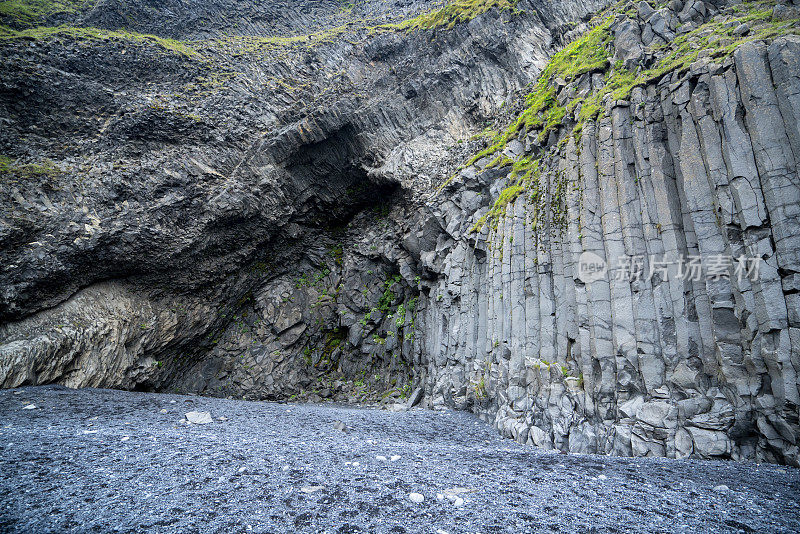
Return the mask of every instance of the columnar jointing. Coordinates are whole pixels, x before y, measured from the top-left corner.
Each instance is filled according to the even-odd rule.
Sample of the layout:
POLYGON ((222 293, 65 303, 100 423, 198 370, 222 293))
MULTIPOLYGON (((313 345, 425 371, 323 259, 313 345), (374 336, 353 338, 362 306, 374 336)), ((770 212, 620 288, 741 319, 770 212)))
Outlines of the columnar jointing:
POLYGON ((722 64, 695 63, 688 74, 670 74, 653 83, 634 88, 627 101, 607 100, 601 119, 585 123, 582 132, 544 151, 530 183, 494 218, 467 209, 474 194, 489 194, 496 207, 515 182, 507 167, 496 181, 486 180, 488 156, 461 173, 464 184, 446 187, 442 227, 457 228, 455 244, 445 250, 443 279, 428 295, 423 353, 428 354, 428 392, 434 402, 472 408, 516 441, 561 450, 643 456, 744 458, 798 464, 798 375, 800 368, 800 180, 798 173, 800 106, 800 38, 784 37, 770 43, 746 43, 722 64), (605 261, 610 271, 596 279, 582 280, 579 259, 587 251, 605 261), (694 257, 704 258, 701 276, 680 276, 675 261, 694 257), (641 277, 619 276, 619 258, 641 258, 641 277), (759 273, 739 271, 741 256, 759 264, 759 273), (724 275, 712 277, 713 261, 722 262, 724 275))
POLYGON ((552 449, 620 455, 749 459, 798 465, 800 319, 800 1, 616 3, 600 0, 359 1, 348 7, 338 2, 166 1, 127 1, 48 7, 33 19, 15 2, 0 19, 0 184, 0 388, 47 384, 198 393, 251 399, 374 402, 399 410, 421 401, 425 407, 473 410, 514 440, 552 449))

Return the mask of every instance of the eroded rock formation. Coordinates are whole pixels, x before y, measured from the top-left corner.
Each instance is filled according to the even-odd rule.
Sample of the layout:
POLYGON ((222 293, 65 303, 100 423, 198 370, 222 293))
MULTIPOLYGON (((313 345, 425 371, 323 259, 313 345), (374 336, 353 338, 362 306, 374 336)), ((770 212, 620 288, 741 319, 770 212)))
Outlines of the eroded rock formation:
POLYGON ((136 1, 103 2, 32 22, 4 20, 0 85, 0 150, 4 153, 0 237, 0 383, 4 387, 40 383, 183 391, 246 397, 397 401, 422 386, 428 407, 447 406, 473 410, 518 441, 567 451, 635 455, 719 457, 798 463, 800 340, 800 223, 800 78, 799 9, 791 4, 621 3, 592 17, 606 2, 466 1, 441 8, 436 2, 374 0, 343 7, 339 2, 170 4, 158 9, 136 1), (632 279, 612 275, 582 281, 578 258, 589 251, 613 267, 620 257, 640 257, 646 274, 653 261, 686 257, 760 258, 758 277, 739 276, 733 261, 722 276, 681 279, 672 272, 632 279), (41 24, 70 23, 51 31, 41 24))

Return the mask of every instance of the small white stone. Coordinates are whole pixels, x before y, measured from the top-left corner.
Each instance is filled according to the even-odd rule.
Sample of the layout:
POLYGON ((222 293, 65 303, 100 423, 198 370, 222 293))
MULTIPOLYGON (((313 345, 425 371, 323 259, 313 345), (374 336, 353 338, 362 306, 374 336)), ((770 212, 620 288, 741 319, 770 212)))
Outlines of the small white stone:
POLYGON ((436 534, 449 534, 448 532, 442 529, 437 529, 436 532, 436 534))
POLYGON ((596 477, 600 480, 606 480, 607 478, 608 477, 602 474, 601 474, 596 477))
POLYGON ((399 460, 402 457, 398 455, 392 455, 390 459, 391 459, 392 462, 399 460))
POLYGON ((185 413, 186 418, 190 423, 197 424, 207 424, 213 422, 213 418, 209 412, 204 412, 193 411, 185 413))
POLYGON ((444 495, 441 493, 437 493, 436 495, 436 499, 441 502, 442 501, 444 500, 444 495))
POLYGON ((160 413, 165 414, 169 413, 168 412, 166 409, 162 409, 161 408, 160 413))
POLYGON ((422 494, 413 492, 408 495, 408 497, 412 502, 417 503, 421 503, 424 501, 424 497, 422 494))
POLYGON ((324 488, 324 486, 318 486, 305 486, 301 488, 301 491, 305 493, 310 494, 318 491, 324 488))
POLYGON ((286 465, 281 468, 283 472, 289 471, 290 467, 289 465, 286 465))
POLYGON ((374 458, 379 461, 387 461, 387 460, 386 456, 380 455, 378 455, 374 458))
POLYGON ((464 505, 464 499, 460 497, 455 497, 457 498, 453 501, 453 505, 457 507, 460 507, 464 505))
POLYGON ((242 473, 247 469, 243 466, 238 469, 239 474, 240 473, 242 473))
POLYGON ((130 438, 129 436, 125 436, 123 437, 122 437, 120 441, 124 442, 129 440, 130 438))
POLYGON ((22 408, 26 410, 31 410, 36 409, 36 406, 33 404, 29 404, 25 406, 22 408))
POLYGON ((98 432, 98 430, 85 430, 84 429, 83 434, 94 434, 98 432))
POLYGON ((718 485, 713 488, 714 490, 715 491, 720 492, 724 492, 729 491, 729 487, 728 486, 723 484, 724 485, 718 485))

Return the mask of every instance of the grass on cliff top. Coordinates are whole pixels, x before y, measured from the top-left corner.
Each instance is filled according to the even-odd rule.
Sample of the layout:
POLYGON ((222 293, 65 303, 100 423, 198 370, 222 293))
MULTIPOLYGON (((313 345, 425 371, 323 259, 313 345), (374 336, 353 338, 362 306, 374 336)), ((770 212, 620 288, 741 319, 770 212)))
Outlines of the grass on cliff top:
POLYGON ((333 42, 335 38, 343 34, 348 29, 346 25, 305 35, 282 37, 226 36, 205 40, 194 41, 165 38, 154 35, 135 32, 124 29, 116 30, 109 30, 92 27, 80 27, 65 25, 50 27, 42 26, 18 30, 0 24, 0 40, 23 39, 43 40, 49 38, 62 37, 87 41, 101 41, 118 40, 141 44, 155 45, 167 51, 186 57, 201 57, 205 50, 216 50, 221 53, 234 54, 255 53, 279 49, 287 49, 292 46, 302 46, 311 47, 328 42, 333 42))
POLYGON ((79 40, 98 41, 118 40, 141 44, 150 44, 158 46, 166 50, 186 57, 197 56, 199 52, 192 43, 147 34, 143 34, 126 30, 108 30, 91 27, 78 27, 66 25, 51 27, 38 27, 21 30, 16 30, 0 25, 0 40, 19 39, 33 39, 38 40, 53 37, 65 37, 79 40))
POLYGON ((442 7, 396 24, 386 24, 379 27, 385 29, 393 29, 410 31, 436 29, 441 28, 452 29, 456 24, 470 21, 476 17, 485 13, 494 8, 504 11, 508 10, 517 13, 516 6, 518 0, 451 0, 442 7))
POLYGON ((60 13, 73 13, 77 12, 84 7, 93 4, 95 0, 8 0, 4 1, 0 1, 0 19, 4 19, 9 20, 18 25, 23 26, 30 26, 40 22, 48 16, 60 13))
POLYGON ((9 26, 0 24, 0 40, 23 39, 41 40, 62 37, 78 40, 93 41, 121 40, 141 44, 157 46, 167 51, 186 57, 204 57, 203 51, 215 51, 221 54, 260 54, 300 47, 311 47, 333 42, 351 30, 367 30, 371 35, 377 31, 412 31, 421 29, 452 28, 458 23, 468 21, 495 8, 517 12, 515 6, 518 0, 452 0, 439 8, 399 23, 371 27, 353 22, 303 35, 292 35, 284 37, 268 37, 237 35, 225 36, 199 41, 178 40, 130 31, 125 29, 113 30, 65 25, 51 27, 35 25, 49 15, 62 12, 76 12, 96 0, 9 0, 0 3, 0 20, 13 21, 12 26, 30 26, 19 30, 9 26))
POLYGON ((605 73, 605 86, 583 99, 575 99, 569 105, 567 111, 571 112, 581 105, 577 128, 579 132, 583 122, 596 119, 604 108, 603 103, 606 99, 617 100, 624 100, 629 98, 634 88, 650 84, 673 72, 682 73, 687 71, 694 62, 698 60, 701 51, 707 51, 710 59, 719 61, 730 55, 740 46, 748 42, 771 38, 790 33, 800 33, 800 19, 785 21, 771 21, 773 2, 754 2, 740 5, 741 16, 734 17, 725 23, 710 20, 693 31, 677 36, 671 43, 662 47, 666 53, 654 67, 637 73, 625 69, 620 65, 614 65, 612 69, 605 73), (750 32, 743 36, 733 36, 733 29, 740 23, 749 23, 752 27, 750 32))

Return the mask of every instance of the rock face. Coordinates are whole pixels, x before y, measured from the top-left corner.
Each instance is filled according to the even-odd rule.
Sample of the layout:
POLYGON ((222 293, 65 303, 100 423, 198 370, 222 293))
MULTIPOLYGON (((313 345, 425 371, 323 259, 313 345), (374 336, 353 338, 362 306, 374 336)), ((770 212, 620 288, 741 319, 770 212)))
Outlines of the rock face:
POLYGON ((373 0, 345 10, 339 2, 251 3, 146 6, 143 1, 105 2, 88 9, 51 14, 38 24, 73 23, 73 30, 47 31, 13 20, 0 47, 0 149, 2 155, 0 251, 0 386, 42 383, 194 392, 238 397, 400 401, 415 391, 411 402, 473 410, 519 442, 566 451, 623 455, 751 459, 798 464, 800 340, 800 39, 793 5, 774 13, 760 4, 743 8, 711 3, 631 4, 591 17, 605 2, 456 2, 440 10, 434 2, 373 0), (139 13, 127 32, 116 31, 124 14, 139 13), (580 271, 590 255, 606 272, 580 271))
MULTIPOLYGON (((427 393, 434 400, 478 411, 518 441, 561 450, 643 456, 756 458, 796 464, 800 356, 797 290, 800 243, 797 236, 800 195, 797 136, 798 108, 791 103, 798 93, 800 38, 791 35, 766 43, 745 43, 722 62, 699 60, 652 83, 632 87, 623 100, 607 93, 597 119, 579 123, 582 132, 532 152, 540 157, 526 179, 507 167, 482 170, 492 157, 480 159, 445 190, 434 212, 450 239, 436 250, 436 271, 443 274, 425 302, 422 352, 429 355, 427 393), (606 276, 588 280, 580 275, 581 255, 588 252, 610 266, 606 276), (676 269, 661 269, 692 257, 704 258, 702 276, 680 278, 676 269), (740 257, 761 259, 759 275, 755 278, 738 269, 740 257), (641 276, 632 276, 620 262, 641 261, 641 276), (723 261, 716 276, 713 261, 723 261), (485 208, 474 210, 475 197, 485 208)), ((630 60, 635 23, 629 19, 609 28, 620 63, 630 60)), ((559 95, 596 82, 584 73, 559 91, 559 95)), ((502 155, 510 155, 514 145, 508 141, 502 155)))

